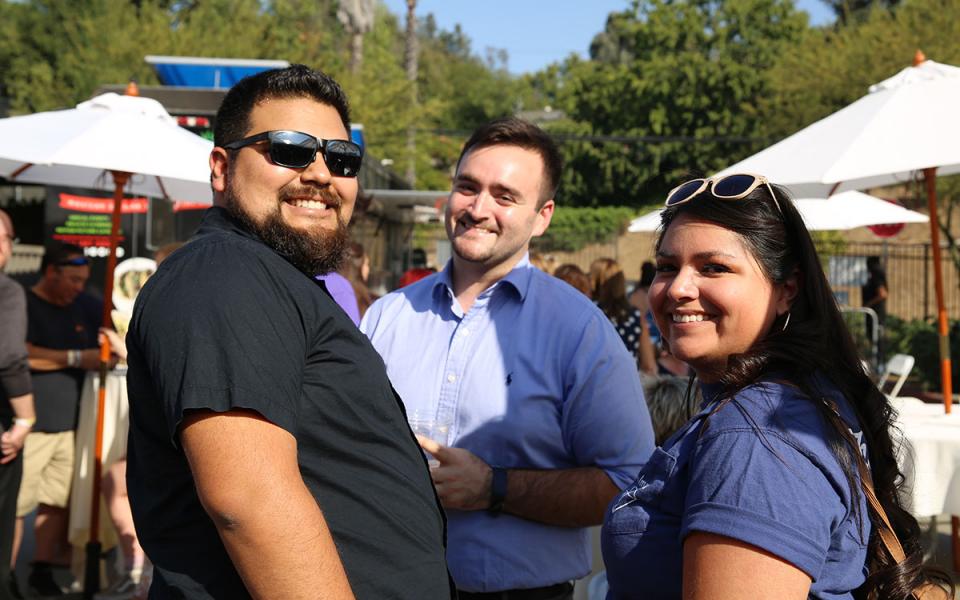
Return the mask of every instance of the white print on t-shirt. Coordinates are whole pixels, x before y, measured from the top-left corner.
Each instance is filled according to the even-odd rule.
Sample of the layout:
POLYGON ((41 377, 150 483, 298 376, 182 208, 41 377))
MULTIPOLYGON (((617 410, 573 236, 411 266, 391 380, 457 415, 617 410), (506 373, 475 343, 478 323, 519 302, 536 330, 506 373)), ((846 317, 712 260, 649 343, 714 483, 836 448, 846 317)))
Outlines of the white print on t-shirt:
POLYGON ((868 450, 864 441, 863 440, 863 431, 855 432, 848 430, 852 433, 856 440, 861 454, 867 466, 869 467, 870 463, 869 461, 868 450))
POLYGON ((649 485, 644 479, 642 475, 632 486, 623 492, 618 501, 618 503, 612 510, 612 514, 638 500, 637 494, 649 485))

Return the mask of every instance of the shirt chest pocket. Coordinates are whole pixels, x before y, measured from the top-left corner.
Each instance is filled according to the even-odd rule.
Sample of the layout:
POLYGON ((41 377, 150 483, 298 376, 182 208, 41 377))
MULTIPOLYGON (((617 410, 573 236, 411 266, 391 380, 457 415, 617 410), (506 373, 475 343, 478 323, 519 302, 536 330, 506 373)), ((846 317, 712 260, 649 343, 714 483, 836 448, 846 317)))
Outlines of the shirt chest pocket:
POLYGON ((672 506, 673 502, 667 501, 672 494, 668 493, 674 486, 670 485, 677 466, 676 456, 657 447, 635 481, 620 494, 609 507, 604 529, 611 534, 622 534, 642 532, 646 530, 652 517, 653 519, 665 512, 678 514, 682 507, 682 501, 676 506, 672 506))

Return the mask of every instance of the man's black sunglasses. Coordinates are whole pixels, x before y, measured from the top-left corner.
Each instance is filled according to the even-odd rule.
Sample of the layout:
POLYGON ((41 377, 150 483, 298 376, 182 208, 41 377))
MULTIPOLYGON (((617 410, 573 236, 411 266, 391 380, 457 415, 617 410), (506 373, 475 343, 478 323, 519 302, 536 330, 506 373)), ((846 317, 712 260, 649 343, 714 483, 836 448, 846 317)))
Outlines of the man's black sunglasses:
POLYGON ((234 150, 247 146, 265 142, 269 143, 268 150, 271 161, 278 166, 300 169, 305 168, 314 162, 318 151, 322 154, 328 169, 332 175, 343 177, 356 177, 362 164, 363 150, 358 144, 347 140, 323 140, 302 132, 282 130, 264 132, 233 142, 224 144, 224 148, 234 150))
POLYGON ((84 256, 78 256, 59 261, 54 264, 57 266, 87 266, 90 262, 88 258, 84 256))

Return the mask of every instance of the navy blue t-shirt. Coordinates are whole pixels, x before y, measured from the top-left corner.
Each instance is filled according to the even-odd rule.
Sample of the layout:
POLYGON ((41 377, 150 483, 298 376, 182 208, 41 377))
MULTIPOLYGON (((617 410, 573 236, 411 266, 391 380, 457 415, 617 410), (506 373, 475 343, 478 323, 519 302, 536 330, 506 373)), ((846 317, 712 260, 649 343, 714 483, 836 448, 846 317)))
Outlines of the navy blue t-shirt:
MULTIPOLYGON (((718 386, 703 386, 704 408, 650 457, 636 481, 608 506, 602 533, 602 547, 610 590, 607 600, 673 598, 681 597, 683 540, 692 532, 705 532, 733 538, 764 549, 800 569, 812 578, 810 597, 828 599, 852 598, 850 592, 864 583, 870 523, 858 476, 854 497, 836 455, 828 448, 827 428, 831 427, 814 404, 795 387, 767 381, 744 389, 715 413, 718 386)), ((835 402, 866 456, 859 427, 845 398, 820 378, 818 387, 835 402)))
MULTIPOLYGON (((39 297, 32 289, 27 289, 28 330, 27 341, 38 347, 61 350, 74 349, 90 349, 98 347, 98 334, 101 323, 102 303, 86 293, 79 294, 73 302, 66 306, 54 305, 39 297)), ((86 373, 80 368, 67 368, 49 371, 32 371, 33 392, 37 419, 32 431, 54 433, 75 430, 77 426, 79 405, 82 386, 86 373)))

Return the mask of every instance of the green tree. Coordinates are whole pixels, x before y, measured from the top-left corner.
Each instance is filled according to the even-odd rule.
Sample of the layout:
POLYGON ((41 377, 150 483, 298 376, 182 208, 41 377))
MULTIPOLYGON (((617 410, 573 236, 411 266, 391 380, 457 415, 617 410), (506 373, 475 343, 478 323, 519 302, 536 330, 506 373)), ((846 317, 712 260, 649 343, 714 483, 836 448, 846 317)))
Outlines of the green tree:
POLYGON ((928 58, 944 63, 960 64, 960 46, 955 41, 960 38, 960 4, 951 0, 908 0, 894 10, 874 9, 864 22, 840 28, 811 29, 787 52, 780 54, 770 70, 770 90, 762 100, 761 109, 766 134, 780 139, 840 109, 867 94, 869 86, 885 79, 911 65, 916 49, 922 49, 928 58))
POLYGON ((491 118, 512 113, 529 93, 527 84, 505 72, 505 57, 495 51, 492 63, 472 54, 469 40, 459 27, 443 32, 429 15, 417 31, 422 58, 415 84, 406 80, 403 65, 403 27, 381 2, 375 3, 373 29, 364 35, 364 59, 351 70, 351 34, 336 17, 339 0, 75 0, 68 2, 53 0, 0 1, 0 96, 6 96, 12 115, 69 107, 90 97, 96 88, 107 83, 123 83, 132 77, 147 85, 158 83, 153 70, 142 58, 147 54, 239 58, 281 59, 311 65, 330 73, 343 84, 352 101, 354 121, 363 123, 371 156, 393 160, 395 166, 406 165, 405 135, 410 128, 420 132, 414 156, 419 187, 443 188, 449 184, 449 174, 466 134, 477 125, 491 118), (419 102, 409 101, 415 88, 419 102))
POLYGON ((823 0, 833 11, 837 19, 837 25, 842 26, 864 19, 870 12, 873 8, 881 8, 890 9, 898 4, 900 0, 823 0))
POLYGON ((125 82, 132 77, 149 83, 156 80, 143 58, 150 48, 169 48, 171 37, 169 16, 162 4, 143 0, 140 10, 128 0, 79 0, 75 2, 31 2, 16 6, 4 6, 10 12, 13 37, 7 41, 16 52, 3 73, 3 88, 10 101, 11 112, 19 113, 68 107, 88 97, 97 86, 106 82, 125 82))
MULTIPOLYGON (((893 75, 910 65, 917 49, 922 49, 927 57, 941 63, 960 64, 960 47, 955 43, 960 37, 960 4, 951 0, 907 0, 892 10, 876 6, 866 18, 845 27, 809 30, 791 52, 781 54, 770 71, 771 87, 760 108, 766 134, 779 139, 837 111, 867 94, 869 86, 893 75)), ((960 177, 938 179, 939 207, 939 226, 956 269, 960 274, 960 225, 956 221, 960 206, 960 177)), ((921 208, 926 206, 924 188, 917 186, 910 191, 921 208)))
POLYGON ((736 0, 673 2, 666 0, 635 0, 630 10, 610 16, 605 32, 594 41, 595 60, 571 66, 565 85, 572 122, 558 126, 559 133, 580 140, 563 144, 569 167, 564 179, 565 196, 573 203, 586 206, 618 204, 642 205, 660 197, 680 180, 692 173, 715 171, 759 148, 758 99, 769 92, 769 70, 781 53, 798 39, 807 26, 805 15, 796 11, 791 0, 736 0))

